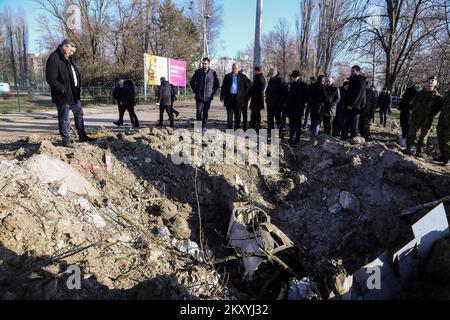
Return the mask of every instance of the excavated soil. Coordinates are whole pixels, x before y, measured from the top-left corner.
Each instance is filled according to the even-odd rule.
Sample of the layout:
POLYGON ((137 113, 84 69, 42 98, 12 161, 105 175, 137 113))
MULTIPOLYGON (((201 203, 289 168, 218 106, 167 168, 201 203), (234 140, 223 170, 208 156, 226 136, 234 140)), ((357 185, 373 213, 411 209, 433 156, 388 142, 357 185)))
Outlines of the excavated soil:
MULTIPOLYGON (((412 239, 411 225, 428 212, 421 212, 402 220, 396 217, 400 210, 448 196, 450 188, 450 172, 429 161, 403 156, 399 145, 388 139, 350 144, 322 135, 293 149, 282 143, 279 173, 263 176, 258 166, 211 164, 199 166, 173 164, 171 157, 175 142, 172 138, 172 129, 152 129, 118 133, 101 130, 91 134, 98 140, 89 144, 80 144, 73 150, 61 147, 56 136, 34 136, 26 140, 2 144, 0 150, 0 298, 5 299, 222 299, 285 298, 283 291, 291 276, 275 262, 261 265, 251 281, 242 279, 242 269, 236 260, 225 262, 218 260, 236 253, 227 245, 226 234, 234 202, 246 202, 269 213, 273 223, 295 243, 295 247, 278 255, 300 277, 310 277, 316 281, 323 298, 329 295, 332 279, 341 272, 352 273, 387 250, 395 250, 412 239), (74 265, 82 270, 81 290, 69 290, 67 268, 74 265), (188 240, 195 242, 207 252, 207 257, 181 250, 188 240), (59 169, 66 178, 58 178, 59 169)), ((432 285, 434 274, 449 265, 445 242, 439 249, 442 253, 430 262, 421 281, 413 285, 410 293, 401 297, 417 297, 421 288, 427 287, 434 297, 446 297, 446 286, 432 285)))

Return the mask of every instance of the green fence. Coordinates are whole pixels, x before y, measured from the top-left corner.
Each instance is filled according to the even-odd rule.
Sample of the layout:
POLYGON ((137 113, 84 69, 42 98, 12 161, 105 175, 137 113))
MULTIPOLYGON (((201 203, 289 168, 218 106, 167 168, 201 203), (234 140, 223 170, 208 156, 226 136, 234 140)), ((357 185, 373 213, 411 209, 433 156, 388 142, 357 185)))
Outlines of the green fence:
MULTIPOLYGON (((0 95, 0 113, 32 112, 38 110, 53 108, 55 107, 51 100, 50 89, 46 87, 35 86, 31 87, 20 87, 17 91, 15 87, 11 86, 11 91, 6 94, 0 95)), ((99 105, 104 105, 117 104, 113 98, 112 93, 114 88, 109 86, 92 86, 90 87, 83 87, 81 99, 84 106, 89 107, 99 105)), ((177 97, 178 101, 190 101, 194 99, 194 95, 191 89, 187 88, 186 93, 184 88, 177 88, 177 97)), ((145 104, 144 97, 144 87, 136 87, 136 97, 138 105, 145 104)), ((148 86, 148 95, 147 104, 154 104, 156 101, 155 90, 148 86)))

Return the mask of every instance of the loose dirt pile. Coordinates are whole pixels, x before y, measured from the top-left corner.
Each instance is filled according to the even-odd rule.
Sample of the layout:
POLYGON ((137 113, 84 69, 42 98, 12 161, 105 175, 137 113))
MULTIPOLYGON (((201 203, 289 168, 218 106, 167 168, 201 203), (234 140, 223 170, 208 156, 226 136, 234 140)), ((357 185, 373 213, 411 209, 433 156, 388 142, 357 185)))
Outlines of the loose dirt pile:
POLYGON ((153 129, 118 134, 102 130, 94 133, 98 140, 91 144, 80 144, 73 150, 57 147, 57 137, 35 137, 3 147, 0 156, 0 297, 5 299, 26 298, 67 299, 105 298, 171 299, 286 298, 284 290, 290 277, 276 262, 261 265, 251 282, 242 280, 242 269, 236 261, 218 261, 223 257, 234 255, 235 251, 227 245, 226 236, 233 203, 245 202, 270 214, 273 223, 295 243, 295 247, 278 255, 300 277, 310 277, 317 282, 323 298, 327 298, 334 278, 344 270, 350 274, 388 249, 395 249, 412 239, 410 225, 426 211, 402 221, 394 216, 402 209, 429 202, 448 195, 450 188, 450 174, 437 167, 400 154, 398 145, 359 141, 352 145, 322 136, 295 149, 281 145, 280 173, 264 177, 257 166, 211 164, 198 167, 172 164, 171 156, 175 142, 172 138, 172 129, 153 129), (68 290, 68 266, 78 266, 83 276, 80 290, 68 290), (198 253, 203 249, 207 256, 198 253))

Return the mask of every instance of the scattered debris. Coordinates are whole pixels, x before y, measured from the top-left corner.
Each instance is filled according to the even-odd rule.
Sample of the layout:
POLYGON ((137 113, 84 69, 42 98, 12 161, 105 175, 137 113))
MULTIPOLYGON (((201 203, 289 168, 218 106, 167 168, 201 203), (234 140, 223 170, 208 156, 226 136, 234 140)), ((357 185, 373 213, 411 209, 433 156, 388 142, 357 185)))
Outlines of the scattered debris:
POLYGON ((300 280, 293 280, 289 282, 288 300, 321 300, 319 291, 315 282, 310 278, 307 277, 300 280))
POLYGON ((267 255, 267 258, 281 251, 293 246, 292 241, 282 232, 270 222, 270 218, 263 210, 256 208, 252 208, 241 203, 237 203, 235 208, 232 213, 227 234, 229 245, 237 249, 240 254, 250 255, 242 259, 245 270, 244 278, 251 278, 256 270, 257 271, 260 264, 267 261, 260 256, 267 255))
POLYGON ((31 144, 17 143, 0 152, 0 295, 5 298, 96 299, 148 298, 187 299, 226 299, 257 298, 262 291, 266 298, 325 299, 329 297, 360 299, 376 298, 376 290, 369 293, 358 287, 368 279, 367 269, 380 266, 387 284, 382 296, 397 297, 396 293, 408 291, 402 283, 398 286, 398 275, 415 280, 416 271, 427 270, 443 282, 447 271, 445 244, 440 244, 432 251, 433 243, 447 234, 442 227, 442 213, 411 227, 415 215, 394 216, 404 208, 414 208, 417 215, 428 206, 418 205, 446 197, 450 188, 450 176, 441 168, 403 155, 396 143, 385 144, 374 140, 349 144, 323 135, 302 144, 300 148, 280 147, 280 170, 265 176, 258 166, 211 163, 206 165, 175 165, 171 159, 174 143, 168 129, 145 129, 117 134, 105 130, 91 134, 98 138, 93 144, 79 144, 71 151, 51 143, 59 137, 36 138, 31 144), (85 276, 82 290, 69 291, 60 280, 69 265, 79 266, 85 276), (437 230, 429 240, 426 232, 432 229, 437 230), (34 277, 32 281, 21 281, 25 275, 34 277), (224 264, 219 273, 213 269, 218 264, 224 264))

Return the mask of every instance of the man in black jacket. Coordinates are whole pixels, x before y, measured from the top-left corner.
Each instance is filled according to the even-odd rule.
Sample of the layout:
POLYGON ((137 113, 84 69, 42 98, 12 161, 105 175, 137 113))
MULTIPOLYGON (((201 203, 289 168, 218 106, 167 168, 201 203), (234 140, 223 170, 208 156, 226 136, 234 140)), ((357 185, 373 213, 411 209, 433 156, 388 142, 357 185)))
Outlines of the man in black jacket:
POLYGON ((359 116, 366 104, 366 93, 365 89, 366 81, 366 77, 362 74, 359 66, 353 66, 351 70, 351 75, 348 90, 345 96, 344 104, 343 104, 345 111, 345 121, 343 131, 341 136, 342 140, 348 140, 348 135, 350 132, 350 138, 354 138, 358 135, 359 121, 359 116))
POLYGON ((258 133, 260 128, 261 122, 261 112, 264 108, 264 93, 266 86, 266 80, 262 72, 260 66, 255 66, 254 69, 254 74, 253 81, 251 89, 251 98, 250 107, 251 111, 250 128, 254 128, 258 133))
POLYGON ((325 106, 327 99, 327 95, 325 87, 325 75, 319 75, 315 84, 310 87, 310 98, 309 102, 311 117, 311 124, 310 129, 312 138, 319 135, 320 131, 321 124, 323 120, 325 106))
POLYGON ((139 128, 139 121, 134 109, 136 105, 136 99, 135 86, 132 80, 129 79, 124 81, 123 96, 123 108, 129 112, 131 122, 134 128, 139 128))
POLYGON ((190 85, 195 95, 197 115, 197 120, 202 122, 203 133, 207 131, 208 114, 213 98, 220 86, 219 80, 215 71, 210 68, 210 59, 205 57, 202 61, 202 68, 195 71, 195 72, 190 82, 190 85))
POLYGON ((117 82, 117 84, 113 91, 113 98, 117 101, 119 113, 119 120, 112 123, 118 126, 123 126, 123 119, 126 109, 123 104, 124 84, 124 79, 120 78, 117 82))
POLYGON ((410 80, 408 83, 408 87, 404 93, 400 102, 400 119, 402 134, 403 143, 406 141, 408 134, 411 118, 413 106, 414 99, 418 92, 414 81, 410 80))
POLYGON ((289 90, 286 106, 287 113, 289 118, 290 136, 289 143, 294 145, 299 143, 300 139, 302 123, 302 119, 306 105, 309 99, 309 92, 308 85, 302 81, 300 71, 295 69, 290 76, 292 80, 289 90))
POLYGON ((225 75, 222 86, 221 91, 221 96, 220 98, 227 110, 227 129, 233 129, 233 115, 235 123, 234 128, 236 130, 240 128, 240 117, 242 108, 245 102, 248 97, 250 92, 250 88, 249 79, 243 74, 239 70, 239 65, 235 62, 232 67, 232 72, 226 75, 225 75))
POLYGON ((271 130, 275 128, 274 119, 278 129, 281 129, 282 124, 282 120, 281 113, 287 97, 288 93, 288 86, 286 82, 276 68, 269 68, 269 80, 268 85, 266 91, 266 99, 267 109, 268 123, 269 135, 271 130))
POLYGON ((69 115, 71 109, 75 119, 75 125, 79 138, 79 142, 84 142, 93 141, 94 139, 88 137, 85 130, 83 116, 83 111, 80 100, 81 90, 81 82, 80 73, 72 61, 72 57, 77 49, 71 40, 65 39, 58 47, 55 51, 51 53, 47 61, 46 70, 46 79, 51 89, 52 102, 56 104, 58 111, 59 130, 62 140, 64 146, 70 148, 74 148, 70 138, 69 115))
POLYGON ((248 84, 248 89, 249 87, 248 93, 244 101, 244 104, 241 109, 242 122, 243 126, 242 127, 244 131, 247 131, 248 127, 248 113, 249 103, 251 98, 251 94, 252 82, 248 77, 245 71, 246 70, 241 70, 241 72, 246 78, 246 80, 248 84))
MULTIPOLYGON (((308 127, 308 123, 310 119, 310 107, 308 102, 305 111, 304 117, 305 115, 305 117, 303 125, 303 129, 307 129, 308 127)), ((311 76, 309 80, 308 87, 310 91, 312 87, 316 82, 316 78, 315 76, 311 76)), ((311 96, 310 93, 309 96, 311 96)))

